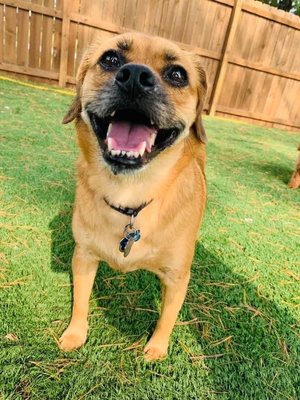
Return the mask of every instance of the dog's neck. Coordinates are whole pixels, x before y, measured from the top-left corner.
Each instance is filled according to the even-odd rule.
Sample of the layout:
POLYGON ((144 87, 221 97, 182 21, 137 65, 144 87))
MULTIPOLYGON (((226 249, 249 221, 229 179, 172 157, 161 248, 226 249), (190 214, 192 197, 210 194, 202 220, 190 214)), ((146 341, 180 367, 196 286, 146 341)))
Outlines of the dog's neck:
POLYGON ((107 205, 114 210, 122 214, 132 217, 132 216, 136 218, 140 211, 141 211, 153 201, 153 199, 147 202, 142 203, 139 207, 133 208, 130 207, 116 206, 112 204, 104 197, 104 200, 107 205))
POLYGON ((134 225, 135 219, 142 210, 153 201, 151 200, 146 203, 142 203, 139 207, 135 208, 124 207, 120 206, 116 206, 108 202, 108 200, 104 197, 105 203, 112 209, 122 214, 130 217, 129 223, 125 225, 124 230, 123 236, 119 244, 119 249, 121 253, 123 253, 124 257, 127 257, 130 252, 132 246, 135 242, 140 240, 141 234, 140 230, 135 228, 134 225))

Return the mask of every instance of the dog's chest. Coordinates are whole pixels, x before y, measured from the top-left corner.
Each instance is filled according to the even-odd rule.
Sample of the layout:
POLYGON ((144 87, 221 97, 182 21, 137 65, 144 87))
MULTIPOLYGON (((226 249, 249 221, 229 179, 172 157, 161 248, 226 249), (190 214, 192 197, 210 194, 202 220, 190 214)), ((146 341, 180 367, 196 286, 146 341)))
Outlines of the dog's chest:
MULTIPOLYGON (((155 234, 155 226, 153 219, 153 213, 150 219, 145 209, 144 215, 138 215, 134 224, 134 228, 140 231, 140 239, 126 245, 131 246, 130 251, 121 251, 122 243, 127 236, 128 228, 125 227, 130 223, 130 217, 121 214, 114 210, 111 210, 106 207, 99 212, 97 217, 92 224, 91 229, 85 230, 85 238, 84 236, 85 245, 101 260, 107 262, 111 267, 125 272, 134 270, 140 268, 146 268, 154 264, 159 256, 159 241, 155 234)), ((80 240, 82 243, 82 236, 80 240)))

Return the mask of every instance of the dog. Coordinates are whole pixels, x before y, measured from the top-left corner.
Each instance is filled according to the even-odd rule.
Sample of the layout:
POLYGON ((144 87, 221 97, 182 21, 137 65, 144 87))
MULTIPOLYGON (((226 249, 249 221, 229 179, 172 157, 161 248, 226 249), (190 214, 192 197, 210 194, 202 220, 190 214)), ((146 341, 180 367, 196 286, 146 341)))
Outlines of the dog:
MULTIPOLYGON (((295 168, 295 169, 291 177, 289 182, 288 187, 292 189, 296 189, 300 187, 300 153, 299 153, 295 168)), ((300 151, 300 143, 298 146, 298 151, 300 151)))
POLYGON ((76 244, 72 261, 73 283, 73 308, 70 324, 59 340, 60 349, 70 351, 83 345, 87 339, 88 325, 88 303, 99 262, 105 260, 112 268, 125 272, 141 268, 151 271, 160 278, 162 285, 162 297, 161 314, 153 334, 143 350, 146 361, 158 360, 166 357, 170 336, 186 295, 197 236, 204 212, 206 200, 205 157, 205 145, 207 141, 201 115, 207 87, 206 75, 201 65, 199 56, 182 50, 175 44, 165 39, 136 33, 125 33, 91 45, 83 56, 76 78, 76 95, 62 123, 75 122, 80 153, 77 169, 77 183, 72 225, 74 239, 76 244))

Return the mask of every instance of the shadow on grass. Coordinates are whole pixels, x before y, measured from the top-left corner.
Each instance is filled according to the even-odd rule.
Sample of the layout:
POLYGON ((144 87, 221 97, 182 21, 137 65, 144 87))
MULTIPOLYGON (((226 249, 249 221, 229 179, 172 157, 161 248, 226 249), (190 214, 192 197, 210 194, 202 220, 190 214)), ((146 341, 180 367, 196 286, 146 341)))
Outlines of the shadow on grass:
POLYGON ((75 245, 72 234, 72 229, 71 225, 72 221, 72 207, 62 209, 59 213, 51 222, 49 226, 51 233, 51 267, 53 271, 58 272, 69 272, 71 276, 71 260, 75 245))
POLYGON ((255 166, 262 171, 264 173, 270 175, 278 180, 282 181, 283 183, 287 185, 289 181, 293 171, 294 164, 291 164, 290 168, 282 164, 274 163, 263 163, 265 164, 260 164, 255 166))
MULTIPOLYGON (((192 276, 187 297, 181 313, 181 320, 193 321, 191 325, 176 327, 173 336, 170 356, 164 363, 173 363, 175 369, 177 353, 185 351, 178 346, 182 340, 181 334, 192 338, 186 346, 191 372, 199 362, 199 368, 208 368, 214 390, 232 398, 250 398, 261 399, 280 398, 297 399, 300 394, 300 378, 298 369, 300 352, 299 325, 287 309, 278 306, 275 302, 261 296, 255 280, 250 281, 235 273, 222 261, 198 243, 196 249, 192 272, 192 276), (188 346, 193 350, 187 351, 188 346)), ((157 320, 160 300, 160 283, 154 275, 144 271, 139 271, 123 275, 102 264, 99 268, 94 287, 94 296, 97 300, 97 306, 103 308, 106 321, 133 342, 151 333, 157 320)), ((51 222, 52 238, 52 269, 57 272, 69 272, 71 281, 71 260, 74 246, 71 231, 71 209, 65 209, 51 222)), ((94 341, 97 330, 97 318, 92 318, 92 326, 94 341)))

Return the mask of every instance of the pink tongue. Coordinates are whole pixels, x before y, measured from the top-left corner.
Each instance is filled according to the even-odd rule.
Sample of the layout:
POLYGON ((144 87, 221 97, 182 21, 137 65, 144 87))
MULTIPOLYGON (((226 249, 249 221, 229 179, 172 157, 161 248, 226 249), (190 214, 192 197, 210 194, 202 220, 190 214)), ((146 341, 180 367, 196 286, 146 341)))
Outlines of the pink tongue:
POLYGON ((152 147, 151 140, 151 134, 156 134, 156 129, 148 127, 144 125, 132 124, 122 121, 115 121, 110 124, 108 133, 107 138, 112 138, 112 146, 114 150, 135 151, 139 151, 143 145, 143 142, 146 142, 146 149, 150 152, 152 147))

